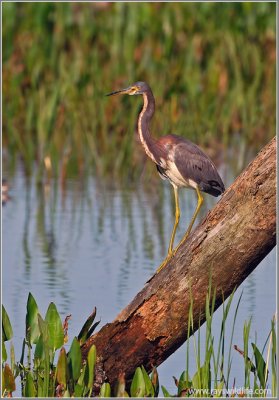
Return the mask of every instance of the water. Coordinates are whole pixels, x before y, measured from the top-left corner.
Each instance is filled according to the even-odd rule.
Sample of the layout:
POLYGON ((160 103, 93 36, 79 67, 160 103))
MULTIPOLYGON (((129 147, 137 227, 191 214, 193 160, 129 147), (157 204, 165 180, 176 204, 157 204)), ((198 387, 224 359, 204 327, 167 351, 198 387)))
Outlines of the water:
MULTIPOLYGON (((36 186, 33 180, 27 181, 19 164, 13 176, 4 171, 9 182, 11 198, 3 208, 3 256, 2 282, 3 291, 2 300, 10 317, 14 332, 14 341, 16 352, 16 359, 19 359, 25 324, 26 303, 29 291, 33 294, 43 315, 51 301, 55 302, 62 317, 71 314, 69 329, 70 339, 79 332, 80 328, 95 306, 102 325, 113 320, 122 308, 130 302, 159 265, 165 254, 173 222, 172 192, 169 186, 160 182, 156 185, 141 184, 136 188, 117 189, 91 178, 85 183, 78 179, 67 181, 64 187, 57 181, 52 181, 49 186, 36 186)), ((270 321, 276 309, 276 271, 275 251, 272 251, 238 289, 233 304, 233 309, 242 290, 243 296, 239 311, 233 343, 242 348, 242 335, 243 323, 252 317, 251 340, 255 341, 254 332, 258 332, 256 340, 261 350, 267 337, 270 327, 270 321)), ((186 359, 186 349, 185 344, 158 368, 161 383, 174 394, 175 390, 172 375, 178 377, 185 367, 186 359)), ((182 218, 176 237, 181 237, 194 210, 196 199, 192 191, 180 190, 180 199, 182 218)), ((236 387, 243 384, 243 361, 238 353, 233 352, 232 376, 236 378, 236 387)), ((217 200, 207 195, 201 218, 206 214, 206 210, 213 206, 217 200)), ((218 336, 220 328, 221 308, 215 314, 214 330, 218 336)), ((191 372, 196 372, 193 351, 190 358, 191 372)))

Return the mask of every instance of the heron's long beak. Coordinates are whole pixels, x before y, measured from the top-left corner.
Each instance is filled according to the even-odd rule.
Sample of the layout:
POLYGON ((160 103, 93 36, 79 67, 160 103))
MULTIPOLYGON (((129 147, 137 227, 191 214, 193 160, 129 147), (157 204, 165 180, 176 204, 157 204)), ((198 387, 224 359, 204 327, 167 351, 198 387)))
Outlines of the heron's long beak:
POLYGON ((130 93, 130 89, 132 88, 129 87, 124 89, 119 90, 106 94, 106 96, 111 96, 121 94, 128 94, 130 93))

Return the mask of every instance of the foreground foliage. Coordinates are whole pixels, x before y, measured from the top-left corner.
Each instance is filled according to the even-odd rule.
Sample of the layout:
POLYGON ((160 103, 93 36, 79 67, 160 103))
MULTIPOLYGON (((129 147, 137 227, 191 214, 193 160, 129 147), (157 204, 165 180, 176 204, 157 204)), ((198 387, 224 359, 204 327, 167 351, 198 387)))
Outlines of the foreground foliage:
MULTIPOLYGON (((8 357, 5 343, 13 338, 13 332, 9 318, 3 305, 2 308, 2 396, 10 397, 16 389, 16 381, 19 376, 21 384, 21 394, 25 397, 89 397, 93 396, 106 397, 157 397, 159 393, 159 380, 156 368, 149 375, 143 366, 136 368, 131 384, 127 385, 124 374, 119 372, 118 386, 112 390, 109 383, 105 382, 99 385, 97 377, 98 371, 96 346, 92 346, 85 360, 82 360, 81 346, 92 334, 99 323, 94 321, 96 314, 96 308, 88 318, 77 337, 73 339, 68 352, 66 352, 65 345, 68 340, 68 315, 63 323, 54 303, 49 304, 44 320, 41 315, 34 297, 30 292, 27 303, 26 329, 22 347, 22 353, 19 361, 15 360, 14 348, 12 342, 10 348, 10 365, 8 361, 8 357)), ((214 337, 212 333, 212 324, 215 296, 209 287, 206 302, 206 324, 204 360, 201 359, 201 337, 199 328, 197 334, 193 336, 197 371, 190 377, 189 354, 189 346, 191 333, 193 329, 193 321, 192 306, 189 311, 187 341, 186 368, 182 373, 179 379, 174 378, 177 389, 176 397, 220 397, 224 395, 246 395, 237 393, 234 386, 230 387, 231 359, 231 351, 237 313, 241 297, 240 297, 235 310, 227 355, 225 349, 226 336, 225 332, 226 324, 233 297, 233 293, 223 307, 223 314, 220 332, 216 348, 214 344, 214 337)), ((243 351, 236 344, 234 348, 243 356, 244 366, 244 389, 251 392, 252 396, 263 397, 268 386, 268 374, 271 367, 272 396, 276 396, 277 390, 276 339, 275 318, 271 322, 270 334, 261 353, 255 343, 251 343, 250 348, 249 336, 251 320, 243 326, 243 351), (263 355, 267 342, 268 346, 267 357, 265 361, 263 355), (252 358, 248 355, 252 352, 252 358), (253 384, 250 383, 253 376, 253 384)), ((161 386, 164 397, 172 397, 165 387, 161 386)))

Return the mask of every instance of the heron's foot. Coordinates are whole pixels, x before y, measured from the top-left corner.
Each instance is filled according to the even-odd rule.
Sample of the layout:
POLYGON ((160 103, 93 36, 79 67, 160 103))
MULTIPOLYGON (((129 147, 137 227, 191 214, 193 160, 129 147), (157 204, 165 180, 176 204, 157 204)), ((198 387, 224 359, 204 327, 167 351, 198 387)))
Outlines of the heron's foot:
POLYGON ((171 251, 169 249, 169 252, 167 256, 159 267, 156 272, 159 273, 157 272, 161 271, 176 253, 177 251, 184 242, 188 239, 190 232, 190 230, 187 230, 183 238, 182 239, 176 247, 176 248, 171 251))
POLYGON ((167 256, 159 267, 156 272, 157 273, 163 269, 175 254, 177 250, 177 248, 175 249, 170 252, 169 252, 167 256))
POLYGON ((168 254, 167 256, 161 264, 157 270, 156 273, 160 272, 166 265, 172 257, 174 255, 171 253, 172 254, 168 254))

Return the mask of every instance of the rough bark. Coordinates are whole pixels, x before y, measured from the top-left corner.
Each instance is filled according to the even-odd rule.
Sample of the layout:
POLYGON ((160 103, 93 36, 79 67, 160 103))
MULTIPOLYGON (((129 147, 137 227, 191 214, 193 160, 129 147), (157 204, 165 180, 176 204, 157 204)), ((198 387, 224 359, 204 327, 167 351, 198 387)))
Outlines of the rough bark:
POLYGON ((97 346, 98 357, 98 372, 97 377, 101 379, 100 371, 113 386, 120 372, 124 372, 128 380, 137 366, 144 365, 149 372, 152 365, 158 366, 185 341, 187 329, 187 317, 190 304, 190 290, 194 301, 193 315, 196 328, 199 316, 204 321, 205 298, 211 273, 212 284, 216 289, 216 308, 231 294, 233 290, 239 286, 276 244, 276 142, 275 137, 258 155, 226 191, 221 199, 194 231, 177 252, 175 256, 162 271, 151 278, 133 300, 116 318, 113 322, 106 325, 96 334, 87 341, 83 347, 84 357, 93 343, 97 346))

